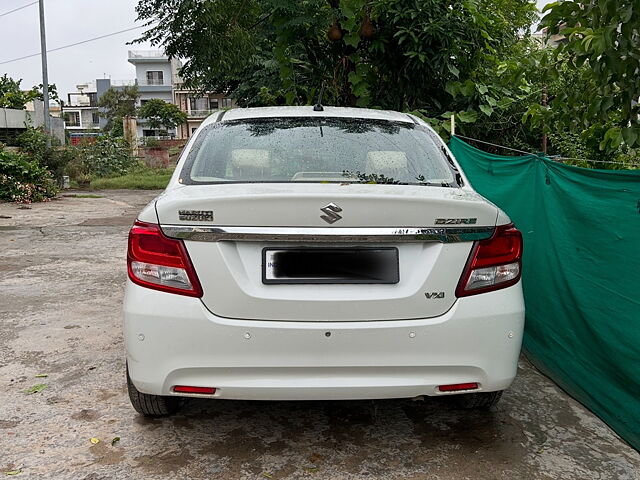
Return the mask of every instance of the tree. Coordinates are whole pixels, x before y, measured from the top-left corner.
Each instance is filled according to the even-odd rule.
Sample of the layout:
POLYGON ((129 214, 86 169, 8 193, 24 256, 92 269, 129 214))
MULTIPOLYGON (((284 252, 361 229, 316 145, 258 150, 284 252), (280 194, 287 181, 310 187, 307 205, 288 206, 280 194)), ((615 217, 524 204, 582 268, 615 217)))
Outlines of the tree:
POLYGON ((160 99, 152 99, 145 102, 138 110, 138 116, 146 119, 147 125, 153 129, 157 129, 163 127, 167 129, 173 128, 186 122, 188 116, 175 105, 164 101, 160 99))
POLYGON ((534 20, 535 6, 527 0, 450 0, 408 2, 401 0, 170 0, 140 0, 137 7, 138 19, 146 22, 149 28, 140 39, 163 47, 168 55, 188 59, 181 72, 188 86, 206 90, 232 92, 240 105, 256 105, 265 101, 283 104, 309 104, 315 102, 320 87, 324 82, 326 102, 335 105, 357 105, 408 110, 423 109, 434 115, 444 112, 451 97, 444 88, 450 82, 468 78, 479 65, 501 55, 534 20))
POLYGON ((606 162, 633 154, 628 147, 639 144, 638 115, 640 108, 630 101, 638 98, 639 26, 640 9, 637 0, 564 1, 552 5, 544 21, 550 33, 563 35, 567 41, 555 49, 536 42, 527 34, 536 18, 535 3, 527 0, 241 0, 137 0, 138 19, 147 22, 147 29, 140 39, 162 47, 170 57, 188 58, 181 73, 190 88, 230 93, 240 106, 314 104, 324 84, 324 104, 343 106, 364 106, 411 112, 424 118, 446 138, 451 114, 456 116, 459 133, 529 151, 540 151, 542 133, 548 134, 550 152, 566 156, 584 156, 597 162, 583 165, 604 167, 606 162), (542 105, 542 92, 547 91, 548 105, 542 105))
MULTIPOLYGON (((5 108, 22 110, 30 102, 36 99, 43 100, 42 85, 32 87, 30 90, 21 90, 21 84, 22 80, 15 80, 4 74, 0 79, 0 108, 5 108)), ((50 99, 57 100, 58 98, 56 87, 55 85, 49 85, 49 91, 50 99)))
POLYGON ((136 103, 139 97, 137 84, 132 86, 126 86, 117 89, 112 87, 103 93, 98 100, 99 114, 102 117, 107 119, 107 123, 104 130, 118 136, 122 136, 122 121, 125 116, 136 116, 136 103))
POLYGON ((600 143, 600 149, 616 149, 624 143, 629 147, 640 146, 640 108, 637 102, 640 96, 640 34, 640 3, 636 0, 601 0, 596 1, 560 1, 549 5, 543 10, 547 12, 540 26, 547 27, 549 35, 560 35, 563 40, 557 49, 555 59, 559 68, 580 69, 583 79, 581 84, 584 89, 567 92, 566 96, 557 97, 541 112, 541 116, 560 118, 575 131, 584 132, 587 137, 606 124, 607 128, 600 143))

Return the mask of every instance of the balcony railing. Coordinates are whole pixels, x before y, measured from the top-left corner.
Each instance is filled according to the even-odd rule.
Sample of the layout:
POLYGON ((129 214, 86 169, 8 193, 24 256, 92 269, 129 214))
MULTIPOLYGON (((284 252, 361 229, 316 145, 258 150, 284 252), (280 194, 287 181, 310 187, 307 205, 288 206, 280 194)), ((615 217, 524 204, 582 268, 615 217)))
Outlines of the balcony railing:
POLYGON ((65 122, 65 128, 89 129, 98 129, 100 128, 99 124, 95 123, 89 123, 85 122, 81 124, 80 123, 72 122, 65 122))
POLYGON ((159 50, 135 50, 133 51, 128 51, 128 56, 133 59, 156 58, 161 58, 166 57, 165 53, 159 50))
POLYGON ((97 101, 93 100, 87 101, 83 101, 73 100, 70 102, 65 102, 64 105, 65 107, 74 108, 82 107, 87 108, 96 108, 97 106, 97 101))
POLYGON ((146 85, 149 86, 161 86, 165 85, 164 80, 162 79, 147 79, 146 81, 146 85))
POLYGON ((132 86, 136 84, 138 82, 135 80, 113 80, 112 78, 110 85, 113 86, 132 86))
POLYGON ((192 110, 186 113, 189 118, 204 118, 217 111, 218 110, 212 109, 207 109, 203 110, 192 110))

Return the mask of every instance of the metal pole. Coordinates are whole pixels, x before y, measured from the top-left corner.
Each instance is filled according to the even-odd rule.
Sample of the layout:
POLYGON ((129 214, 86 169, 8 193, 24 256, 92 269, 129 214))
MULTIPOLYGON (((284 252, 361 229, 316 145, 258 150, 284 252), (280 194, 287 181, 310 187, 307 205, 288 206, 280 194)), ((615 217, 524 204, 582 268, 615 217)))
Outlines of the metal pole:
POLYGON ((47 55, 45 23, 44 0, 39 0, 40 33, 41 37, 41 52, 42 68, 44 111, 44 128, 46 133, 50 135, 50 123, 48 78, 47 55))
MULTIPOLYGON (((542 151, 546 156, 547 152, 547 140, 546 125, 547 124, 543 125, 542 146, 542 151)), ((548 103, 547 89, 547 85, 545 84, 543 88, 542 97, 542 106, 547 107, 548 103)))

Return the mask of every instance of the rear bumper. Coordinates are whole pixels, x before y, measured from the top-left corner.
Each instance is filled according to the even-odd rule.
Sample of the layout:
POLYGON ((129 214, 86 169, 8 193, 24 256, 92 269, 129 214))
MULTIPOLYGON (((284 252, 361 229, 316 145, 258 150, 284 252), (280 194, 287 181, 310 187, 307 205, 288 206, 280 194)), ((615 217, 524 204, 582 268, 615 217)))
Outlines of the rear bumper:
POLYGON ((503 290, 459 299, 447 314, 435 318, 397 321, 353 322, 326 322, 254 321, 220 318, 209 312, 199 299, 165 293, 138 286, 128 281, 125 299, 125 340, 129 373, 134 384, 141 392, 159 395, 177 395, 171 391, 174 385, 217 387, 214 398, 269 400, 300 400, 394 398, 443 394, 436 389, 439 385, 472 382, 479 383, 481 392, 506 389, 515 377, 524 324, 524 305, 520 284, 503 290))

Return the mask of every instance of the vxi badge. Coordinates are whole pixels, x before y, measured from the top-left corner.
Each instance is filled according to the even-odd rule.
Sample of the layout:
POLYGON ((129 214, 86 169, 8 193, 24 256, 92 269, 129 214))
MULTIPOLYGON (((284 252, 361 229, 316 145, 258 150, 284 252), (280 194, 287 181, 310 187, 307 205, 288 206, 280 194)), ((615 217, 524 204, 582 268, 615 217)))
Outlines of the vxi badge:
POLYGON ((448 225, 471 224, 477 224, 477 218, 437 218, 434 223, 437 225, 441 225, 444 224, 448 225))
POLYGON ((425 297, 428 299, 441 299, 445 298, 445 292, 441 292, 425 292, 425 297))

